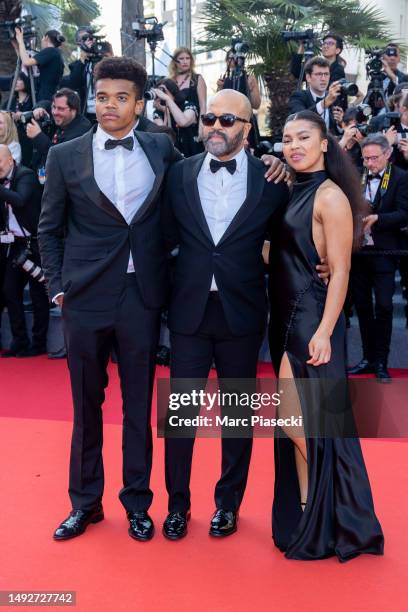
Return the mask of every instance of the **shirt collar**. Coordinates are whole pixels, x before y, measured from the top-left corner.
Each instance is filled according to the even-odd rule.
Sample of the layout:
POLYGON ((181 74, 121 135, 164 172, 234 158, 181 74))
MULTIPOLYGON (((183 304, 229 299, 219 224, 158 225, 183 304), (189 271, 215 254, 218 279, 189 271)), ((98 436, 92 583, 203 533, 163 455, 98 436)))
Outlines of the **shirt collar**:
POLYGON ((312 96, 314 101, 318 98, 319 98, 323 99, 325 96, 325 91, 322 95, 317 93, 309 87, 309 90, 312 96))
MULTIPOLYGON (((105 150, 105 142, 110 139, 114 139, 114 136, 111 135, 104 131, 102 127, 98 124, 97 130, 96 130, 94 138, 96 146, 100 150, 105 150)), ((134 143, 134 147, 138 146, 138 142, 135 137, 134 132, 138 124, 138 120, 137 122, 132 128, 129 132, 124 138, 133 137, 134 143)))
MULTIPOLYGON (((246 156, 246 152, 244 146, 232 159, 236 160, 237 165, 236 172, 243 172, 245 168, 246 156)), ((210 163, 211 159, 219 159, 212 154, 208 152, 205 158, 203 166, 205 171, 210 172, 210 163)))

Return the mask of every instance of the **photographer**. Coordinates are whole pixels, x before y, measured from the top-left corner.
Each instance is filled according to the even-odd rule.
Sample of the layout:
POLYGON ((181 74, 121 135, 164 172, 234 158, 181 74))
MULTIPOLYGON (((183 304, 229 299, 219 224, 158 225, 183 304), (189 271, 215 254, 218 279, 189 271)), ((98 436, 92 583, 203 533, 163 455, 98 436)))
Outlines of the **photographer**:
POLYGON ((27 137, 24 125, 21 120, 22 114, 32 110, 33 105, 30 93, 30 84, 29 77, 23 72, 20 73, 16 82, 15 91, 10 107, 10 111, 17 128, 18 138, 21 148, 21 163, 26 166, 29 166, 31 162, 33 150, 32 143, 27 137))
POLYGON ((198 110, 198 115, 204 114, 206 110, 207 87, 202 75, 195 73, 195 61, 191 50, 185 47, 181 47, 175 50, 168 68, 169 72, 169 76, 177 85, 181 96, 186 100, 192 101, 198 110))
MULTIPOLYGON (((329 62, 330 72, 329 84, 345 78, 345 74, 344 67, 339 60, 340 53, 343 51, 343 39, 336 34, 328 33, 322 38, 321 55, 329 62)), ((297 54, 293 54, 290 69, 292 75, 297 79, 300 78, 302 62, 304 51, 304 42, 302 41, 299 47, 297 54)))
POLYGON ((359 107, 350 107, 344 114, 342 125, 344 131, 339 143, 340 147, 346 151, 361 174, 363 173, 364 167, 360 145, 367 133, 368 129, 368 117, 363 114, 359 107))
POLYGON ((408 170, 408 95, 399 94, 391 97, 394 99, 394 113, 385 113, 382 127, 385 133, 386 138, 393 149, 392 160, 394 164, 404 170, 408 170), (387 130, 387 119, 392 120, 392 124, 387 130), (398 113, 399 116, 394 116, 398 113))
POLYGON ((163 126, 173 129, 176 135, 176 147, 186 157, 190 157, 203 151, 203 145, 199 139, 198 130, 199 117, 197 108, 193 102, 184 98, 175 82, 171 79, 162 79, 153 91, 156 96, 153 105, 155 110, 153 116, 154 122, 159 126, 163 126))
POLYGON ((37 100, 51 100, 53 95, 57 89, 63 75, 64 67, 63 57, 59 48, 66 39, 56 30, 48 30, 41 40, 41 50, 31 58, 25 46, 23 33, 20 28, 15 28, 16 41, 15 45, 16 51, 25 67, 38 66, 39 70, 38 88, 37 95, 37 100))
POLYGON ((383 74, 384 72, 385 77, 383 81, 383 88, 387 98, 393 94, 397 85, 408 81, 408 75, 399 70, 398 66, 400 62, 400 53, 398 45, 390 42, 386 47, 382 56, 383 74))
MULTIPOLYGON (((32 118, 30 123, 26 125, 27 136, 32 140, 34 148, 37 154, 35 160, 33 160, 33 167, 37 169, 44 165, 49 149, 53 145, 68 141, 82 135, 90 129, 91 124, 84 116, 80 115, 80 100, 77 93, 67 88, 63 88, 54 94, 51 107, 51 111, 53 122, 51 129, 50 136, 45 133, 36 119, 32 118)), ((33 112, 37 118, 41 117, 48 117, 48 113, 43 109, 38 108, 33 112)))
POLYGON ((63 86, 78 92, 80 99, 80 111, 93 125, 96 121, 95 106, 95 92, 93 78, 93 73, 95 64, 106 55, 109 55, 109 47, 104 47, 110 43, 97 43, 93 30, 89 27, 79 29, 76 34, 76 41, 80 50, 80 54, 79 59, 69 64, 70 74, 62 80, 63 86))
POLYGON ((332 83, 329 88, 330 72, 330 66, 328 61, 322 57, 316 57, 309 59, 305 66, 305 72, 308 89, 304 91, 298 90, 292 94, 289 100, 289 113, 291 114, 299 112, 303 110, 310 110, 320 115, 324 120, 328 129, 335 135, 341 134, 341 123, 343 119, 343 110, 335 104, 341 94, 342 88, 341 83, 337 82, 332 83))
POLYGON ((358 318, 363 348, 363 360, 348 371, 352 374, 375 373, 379 382, 390 382, 391 378, 387 368, 387 361, 391 342, 393 309, 393 296, 395 288, 396 257, 392 254, 376 254, 376 251, 397 251, 402 245, 402 236, 401 229, 408 224, 408 174, 392 164, 390 160, 392 150, 385 136, 381 134, 369 134, 361 144, 362 154, 367 173, 364 179, 364 190, 366 199, 370 205, 371 211, 363 220, 364 242, 361 252, 354 255, 351 273, 352 291, 358 318), (373 291, 376 300, 373 304, 373 291))
POLYGON ((9 316, 12 335, 12 343, 9 349, 3 353, 1 357, 30 357, 46 353, 46 345, 49 316, 49 305, 44 283, 37 280, 22 268, 27 258, 39 267, 41 266, 37 240, 37 230, 41 206, 39 186, 33 171, 23 166, 18 166, 13 159, 10 151, 6 145, 0 145, 0 221, 3 238, 7 235, 8 239, 4 286, 4 294, 9 316), (30 344, 26 326, 23 299, 23 291, 28 281, 33 307, 32 343, 30 344), (16 259, 20 260, 18 265, 16 259))

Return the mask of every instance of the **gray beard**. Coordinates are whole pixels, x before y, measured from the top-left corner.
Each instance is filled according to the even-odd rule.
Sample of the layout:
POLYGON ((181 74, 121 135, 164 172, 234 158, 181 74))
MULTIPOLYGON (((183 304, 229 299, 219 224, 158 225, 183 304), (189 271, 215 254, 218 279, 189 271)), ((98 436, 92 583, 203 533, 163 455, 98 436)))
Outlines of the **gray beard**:
POLYGON ((237 133, 235 137, 228 139, 224 133, 219 132, 210 132, 206 139, 203 139, 206 151, 217 157, 224 156, 228 155, 234 152, 242 144, 243 140, 244 128, 241 131, 237 133), (216 133, 223 138, 224 142, 211 143, 210 137, 215 133, 216 133))

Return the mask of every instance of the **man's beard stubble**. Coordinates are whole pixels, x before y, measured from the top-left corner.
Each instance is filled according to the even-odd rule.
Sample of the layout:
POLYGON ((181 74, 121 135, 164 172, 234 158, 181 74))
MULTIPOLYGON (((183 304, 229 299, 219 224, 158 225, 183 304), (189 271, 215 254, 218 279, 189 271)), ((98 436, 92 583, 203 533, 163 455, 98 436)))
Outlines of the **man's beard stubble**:
POLYGON ((213 130, 209 132, 205 138, 203 136, 203 141, 206 151, 217 157, 221 156, 225 156, 230 154, 237 150, 244 140, 244 129, 241 129, 234 137, 228 138, 227 134, 218 130, 213 130), (211 143, 211 137, 215 134, 219 135, 222 138, 224 142, 211 143))

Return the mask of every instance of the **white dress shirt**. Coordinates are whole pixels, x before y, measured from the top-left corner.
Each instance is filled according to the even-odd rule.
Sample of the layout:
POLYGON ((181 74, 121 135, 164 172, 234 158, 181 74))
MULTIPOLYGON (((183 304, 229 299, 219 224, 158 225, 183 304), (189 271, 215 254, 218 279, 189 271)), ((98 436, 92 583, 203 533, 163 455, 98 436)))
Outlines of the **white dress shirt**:
MULTIPOLYGON (((233 158, 237 164, 236 172, 232 175, 224 166, 214 173, 210 170, 210 161, 217 158, 209 153, 207 153, 197 179, 199 194, 203 211, 212 237, 215 244, 219 242, 226 230, 246 199, 247 193, 248 160, 244 148, 233 158)), ((214 277, 212 277, 211 291, 218 290, 214 277)))
MULTIPOLYGON (((330 112, 329 108, 325 108, 323 104, 325 100, 320 100, 316 105, 316 110, 318 114, 322 117, 325 122, 328 129, 329 129, 330 125, 330 112)), ((317 98, 325 97, 325 93, 322 97, 321 95, 316 93, 310 88, 309 89, 315 103, 317 98)))
MULTIPOLYGON (((385 169, 378 174, 382 177, 380 178, 373 179, 369 181, 367 179, 367 184, 365 193, 365 197, 369 202, 373 203, 376 197, 379 188, 382 181, 383 176, 385 172, 385 169)), ((363 246, 374 246, 374 242, 372 236, 371 230, 369 230, 364 233, 363 246)))
MULTIPOLYGON (((105 142, 109 139, 116 139, 98 126, 93 138, 94 177, 99 188, 116 207, 129 225, 134 216, 146 199, 152 188, 155 180, 155 174, 143 150, 134 135, 134 128, 123 138, 132 137, 134 141, 133 151, 126 150, 122 145, 110 150, 105 150, 105 142)), ((134 272, 134 265, 131 252, 127 272, 134 272)))

